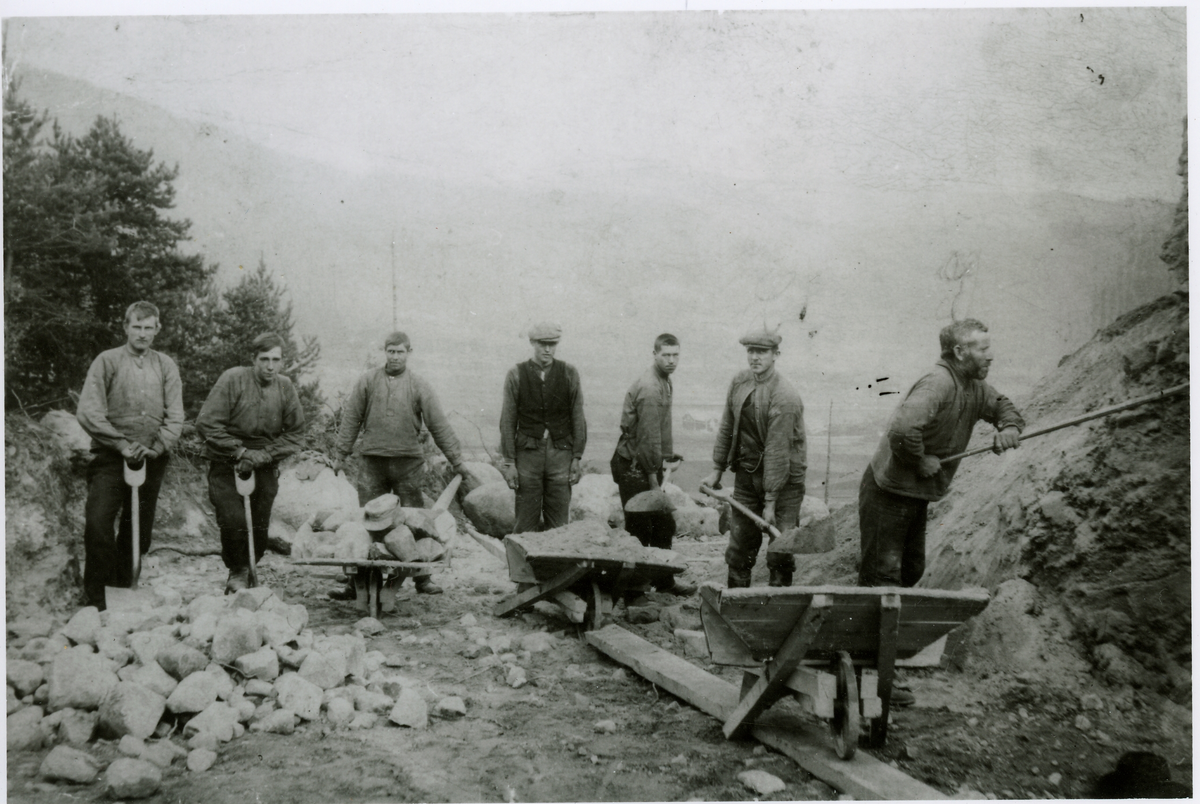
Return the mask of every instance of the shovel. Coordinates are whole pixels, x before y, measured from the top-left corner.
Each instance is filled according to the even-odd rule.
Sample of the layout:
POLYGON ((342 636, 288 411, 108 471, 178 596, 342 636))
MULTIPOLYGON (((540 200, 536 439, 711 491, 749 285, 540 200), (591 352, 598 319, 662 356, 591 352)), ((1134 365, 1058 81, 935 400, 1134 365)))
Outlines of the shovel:
POLYGON ((665 492, 661 489, 669 480, 674 465, 668 464, 665 469, 663 479, 659 489, 652 489, 641 492, 633 496, 626 504, 624 510, 628 513, 670 513, 676 510, 665 492))
POLYGON ((810 554, 830 552, 835 546, 832 532, 826 529, 792 528, 785 535, 732 497, 732 493, 727 490, 717 491, 705 485, 700 485, 700 491, 713 498, 727 502, 761 528, 766 529, 771 538, 767 551, 800 554, 810 554))
POLYGON ((105 604, 109 610, 140 610, 148 605, 153 606, 155 598, 152 592, 137 590, 141 568, 139 487, 145 484, 146 476, 146 462, 143 458, 136 466, 126 461, 123 468, 124 480, 131 491, 131 544, 132 548, 131 581, 129 588, 117 587, 105 587, 105 604))
POLYGON ((248 587, 258 587, 255 550, 250 496, 256 489, 255 474, 252 470, 244 476, 235 470, 235 486, 238 493, 243 499, 248 538, 249 560, 249 574, 248 587))

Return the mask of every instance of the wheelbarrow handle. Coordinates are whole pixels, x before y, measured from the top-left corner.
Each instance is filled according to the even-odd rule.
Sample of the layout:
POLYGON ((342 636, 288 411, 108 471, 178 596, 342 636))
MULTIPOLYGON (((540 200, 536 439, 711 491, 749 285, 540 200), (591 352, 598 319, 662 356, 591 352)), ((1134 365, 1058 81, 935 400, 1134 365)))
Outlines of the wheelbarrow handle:
POLYGON ((733 498, 732 495, 726 496, 718 494, 711 488, 706 485, 701 485, 699 490, 703 493, 714 498, 728 503, 761 528, 767 531, 771 535, 772 539, 779 539, 782 535, 780 531, 774 526, 769 524, 761 517, 753 512, 744 505, 733 498))

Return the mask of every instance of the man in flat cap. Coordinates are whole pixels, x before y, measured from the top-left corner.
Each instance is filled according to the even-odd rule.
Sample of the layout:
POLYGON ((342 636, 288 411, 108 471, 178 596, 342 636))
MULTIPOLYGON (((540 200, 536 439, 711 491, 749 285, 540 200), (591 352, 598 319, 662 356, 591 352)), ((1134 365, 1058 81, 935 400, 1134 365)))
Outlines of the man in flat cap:
MULTIPOLYGON (((421 489, 426 464, 421 434, 424 426, 455 472, 467 479, 460 444, 431 385, 406 366, 413 347, 407 334, 398 330, 385 337, 384 348, 386 360, 384 367, 367 372, 357 380, 344 407, 337 437, 335 469, 339 469, 358 441, 362 457, 363 470, 358 489, 360 504, 364 505, 387 493, 398 495, 401 506, 421 508, 424 504, 421 489)), ((425 594, 439 594, 443 591, 426 575, 413 577, 417 592, 425 594)), ((353 599, 353 585, 330 595, 335 599, 353 599)))
POLYGON ((505 379, 500 423, 502 460, 500 468, 509 486, 516 491, 514 533, 547 530, 567 524, 572 486, 580 480, 581 460, 586 445, 587 433, 579 374, 573 365, 555 359, 555 352, 561 336, 561 326, 553 323, 541 323, 530 329, 529 338, 533 351, 532 358, 511 368, 505 379))
MULTIPOLYGON (((713 454, 714 470, 705 482, 717 489, 723 472, 733 466, 735 473, 733 498, 782 531, 796 527, 805 491, 806 447, 802 400, 793 387, 774 370, 782 336, 765 329, 751 332, 739 340, 746 347, 749 370, 736 374, 729 388, 713 454)), ((729 543, 725 554, 729 588, 751 586, 751 574, 762 540, 762 530, 748 518, 735 509, 731 513, 729 543)), ((791 586, 794 569, 793 554, 767 552, 770 586, 791 586)))

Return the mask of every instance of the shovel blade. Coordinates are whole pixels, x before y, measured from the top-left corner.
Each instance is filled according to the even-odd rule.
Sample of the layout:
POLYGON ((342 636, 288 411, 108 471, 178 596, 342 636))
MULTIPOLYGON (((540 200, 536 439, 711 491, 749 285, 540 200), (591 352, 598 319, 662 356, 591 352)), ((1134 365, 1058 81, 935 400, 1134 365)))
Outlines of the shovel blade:
POLYGON ((625 511, 632 513, 650 513, 673 512, 675 509, 666 493, 660 490, 647 490, 639 493, 631 498, 625 506, 625 511))
POLYGON ((800 554, 819 554, 833 551, 835 547, 835 541, 832 527, 818 527, 793 528, 783 533, 780 538, 774 539, 768 547, 768 552, 800 554))
POLYGON ((158 604, 158 598, 152 590, 146 589, 135 589, 120 587, 105 587, 105 603, 108 611, 142 611, 156 608, 158 604))

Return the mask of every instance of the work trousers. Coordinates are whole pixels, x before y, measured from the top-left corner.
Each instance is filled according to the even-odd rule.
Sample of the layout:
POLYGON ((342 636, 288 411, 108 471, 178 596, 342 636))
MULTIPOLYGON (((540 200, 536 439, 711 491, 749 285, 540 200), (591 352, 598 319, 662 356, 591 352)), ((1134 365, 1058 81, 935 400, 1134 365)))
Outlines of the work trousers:
POLYGON ((362 455, 363 471, 360 477, 358 492, 361 506, 382 495, 392 493, 398 496, 402 507, 424 507, 421 485, 425 475, 425 459, 421 457, 391 457, 368 455, 362 455))
MULTIPOLYGON (((730 511, 730 536, 724 559, 731 570, 749 572, 753 567, 764 536, 759 526, 735 508, 730 511)), ((747 472, 739 469, 735 476, 733 498, 756 514, 761 515, 765 502, 763 479, 763 471, 747 472)), ((776 500, 775 518, 777 527, 782 533, 797 526, 804 495, 804 485, 788 484, 781 489, 776 500)), ((766 563, 769 569, 788 572, 794 571, 795 565, 794 555, 787 553, 768 552, 766 563)))
MULTIPOLYGON (((358 489, 360 504, 363 505, 384 494, 393 493, 399 497, 401 507, 424 508, 421 486, 425 475, 425 459, 421 457, 392 457, 363 455, 363 471, 358 489)), ((414 584, 430 577, 430 573, 413 575, 414 584)), ((376 541, 380 540, 388 531, 384 530, 372 534, 376 541)))
MULTIPOLYGON (((671 550, 677 525, 671 512, 626 512, 624 514, 626 531, 637 538, 643 546, 671 550)), ((636 463, 615 453, 610 463, 613 479, 617 484, 623 510, 630 499, 640 493, 651 489, 649 479, 636 463)), ((668 571, 652 576, 651 582, 657 590, 670 589, 674 584, 674 575, 668 571)), ((664 473, 659 469, 656 476, 661 485, 664 473)))
MULTIPOLYGON (((220 533, 223 562, 230 571, 247 569, 249 565, 248 535, 243 498, 236 489, 234 463, 211 461, 208 472, 209 498, 213 504, 220 533)), ((256 565, 266 550, 272 505, 278 490, 278 468, 275 463, 255 469, 255 489, 249 497, 253 529, 256 565)))
POLYGON ((556 449, 551 438, 544 438, 532 443, 531 447, 517 450, 515 458, 519 487, 516 491, 514 533, 533 532, 559 527, 568 524, 571 494, 570 469, 573 458, 572 449, 556 449))
POLYGON ((912 587, 921 579, 925 568, 925 536, 929 501, 900 495, 882 489, 877 485, 872 469, 868 466, 860 484, 859 502, 860 544, 860 563, 858 585, 867 587, 890 586, 912 587))
MULTIPOLYGON (((104 586, 128 588, 132 583, 132 493, 124 478, 124 457, 114 450, 101 449, 96 451, 88 468, 88 494, 85 506, 85 528, 84 537, 85 557, 84 588, 88 603, 103 610, 106 606, 104 586), (114 533, 114 526, 119 515, 120 522, 114 533)), ((145 554, 150 546, 157 499, 169 460, 168 453, 146 461, 146 480, 138 489, 140 553, 145 554)))

